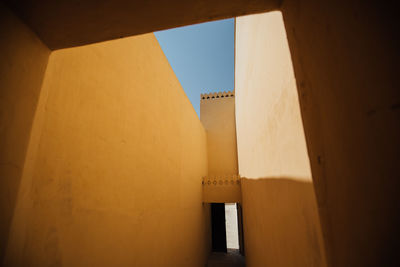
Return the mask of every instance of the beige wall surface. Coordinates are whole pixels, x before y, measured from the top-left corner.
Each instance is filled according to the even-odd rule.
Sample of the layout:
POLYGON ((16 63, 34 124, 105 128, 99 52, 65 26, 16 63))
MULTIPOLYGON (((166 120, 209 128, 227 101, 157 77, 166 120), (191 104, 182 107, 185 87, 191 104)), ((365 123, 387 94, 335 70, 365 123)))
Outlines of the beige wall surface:
POLYGON ((52 265, 75 266, 204 266, 209 250, 209 211, 207 205, 202 205, 202 177, 207 175, 207 157, 206 134, 153 34, 148 34, 104 43, 56 51, 51 54, 42 90, 48 97, 41 114, 40 138, 31 180, 28 200, 32 203, 30 208, 17 211, 15 233, 26 233, 18 237, 22 242, 10 242, 20 247, 11 247, 7 256, 7 265, 48 266, 52 265), (29 225, 17 224, 22 217, 29 220, 29 225))
POLYGON ((225 175, 237 175, 238 171, 236 136, 235 113, 235 100, 233 91, 226 93, 215 93, 201 95, 206 99, 201 99, 200 108, 200 119, 207 133, 208 161, 208 175, 211 177, 222 177, 225 175), (223 95, 225 97, 219 97, 223 95), (226 95, 230 95, 227 98, 226 95))
POLYGON ((236 110, 239 162, 240 174, 251 178, 281 176, 287 176, 310 181, 311 175, 300 111, 295 79, 284 27, 280 11, 262 14, 236 18, 236 63, 235 67, 236 103, 236 110))
POLYGON ((302 124, 295 80, 281 12, 268 13, 236 18, 236 56, 235 60, 236 120, 238 141, 238 151, 239 173, 242 177, 242 190, 243 212, 246 259, 248 266, 325 266, 325 260, 322 237, 312 182, 310 167, 302 124))
POLYGON ((35 112, 50 51, 36 36, 33 32, 29 29, 5 7, 0 2, 0 49, 1 53, 0 68, 0 262, 2 261, 7 243, 9 229, 13 214, 26 156, 30 133, 35 112))

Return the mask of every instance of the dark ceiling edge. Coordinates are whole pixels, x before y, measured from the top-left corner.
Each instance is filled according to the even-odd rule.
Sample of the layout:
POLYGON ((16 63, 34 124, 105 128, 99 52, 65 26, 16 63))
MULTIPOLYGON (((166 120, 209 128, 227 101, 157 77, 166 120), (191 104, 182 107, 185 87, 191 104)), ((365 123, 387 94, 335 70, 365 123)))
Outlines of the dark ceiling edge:
POLYGON ((178 24, 171 23, 171 26, 166 23, 166 26, 157 26, 151 29, 145 29, 136 31, 131 34, 126 34, 118 36, 114 36, 95 38, 93 38, 97 40, 90 40, 90 38, 85 40, 74 40, 65 42, 60 45, 53 42, 41 34, 39 30, 35 27, 32 27, 29 19, 28 18, 29 15, 20 10, 14 3, 13 1, 2 1, 4 5, 32 31, 42 42, 46 46, 52 51, 61 49, 70 48, 94 44, 109 41, 117 40, 123 38, 154 32, 192 25, 197 24, 213 21, 221 20, 225 19, 234 18, 247 15, 257 14, 279 10, 283 0, 278 0, 274 8, 268 7, 264 7, 259 9, 231 12, 233 14, 225 14, 209 16, 210 17, 205 16, 199 19, 193 18, 193 22, 183 23, 176 23, 178 24))

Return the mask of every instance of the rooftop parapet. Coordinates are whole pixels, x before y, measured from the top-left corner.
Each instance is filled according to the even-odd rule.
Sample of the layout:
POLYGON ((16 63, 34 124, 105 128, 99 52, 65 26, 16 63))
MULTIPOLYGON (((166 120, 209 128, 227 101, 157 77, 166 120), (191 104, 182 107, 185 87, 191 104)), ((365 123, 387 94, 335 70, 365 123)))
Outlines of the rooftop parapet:
POLYGON ((220 98, 225 98, 234 97, 235 95, 234 89, 233 91, 216 92, 212 93, 205 94, 201 94, 201 100, 208 100, 220 98))

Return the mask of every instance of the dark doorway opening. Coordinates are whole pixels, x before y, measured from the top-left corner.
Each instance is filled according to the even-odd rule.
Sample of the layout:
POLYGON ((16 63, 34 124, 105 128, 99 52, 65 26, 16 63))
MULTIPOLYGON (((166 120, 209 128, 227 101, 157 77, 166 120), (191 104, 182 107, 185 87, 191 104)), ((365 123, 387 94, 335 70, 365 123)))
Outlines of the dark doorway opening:
POLYGON ((212 235, 212 252, 208 260, 207 267, 246 267, 244 254, 242 222, 242 210, 239 203, 232 203, 228 204, 224 203, 211 203, 211 213, 212 235))
POLYGON ((228 247, 232 249, 239 249, 240 253, 244 256, 244 243, 243 226, 242 209, 241 204, 237 203, 226 204, 224 203, 211 203, 211 215, 212 237, 212 252, 228 252, 228 247), (232 239, 232 231, 238 240, 238 247, 227 243, 231 243, 229 239, 232 239), (237 229, 227 229, 232 228, 233 225, 237 229), (233 216, 234 215, 234 218, 228 218, 233 216), (235 214, 232 214, 233 211, 235 214), (227 235, 231 235, 230 237, 227 235))
POLYGON ((238 229, 239 246, 239 250, 241 255, 245 256, 244 238, 243 223, 242 206, 240 203, 236 203, 237 211, 238 229))
POLYGON ((223 203, 211 203, 211 215, 212 237, 212 251, 215 252, 227 252, 226 228, 225 219, 225 204, 223 203))

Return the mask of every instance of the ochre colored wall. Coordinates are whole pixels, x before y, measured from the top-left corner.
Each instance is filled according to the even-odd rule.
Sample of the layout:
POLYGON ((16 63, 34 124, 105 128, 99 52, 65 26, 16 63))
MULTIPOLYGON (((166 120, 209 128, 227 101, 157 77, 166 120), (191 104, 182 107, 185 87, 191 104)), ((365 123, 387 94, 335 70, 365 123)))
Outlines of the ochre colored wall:
MULTIPOLYGON (((347 1, 284 0, 281 5, 299 94, 302 115, 313 176, 325 238, 331 266, 397 265, 399 260, 396 247, 399 237, 398 226, 400 222, 399 181, 400 165, 398 153, 400 145, 399 103, 400 95, 398 74, 399 48, 397 7, 392 5, 396 0, 383 3, 353 0, 347 1)), ((202 15, 199 19, 196 12, 191 13, 181 6, 170 5, 174 11, 190 15, 186 16, 171 16, 162 5, 153 5, 149 13, 137 8, 138 20, 132 20, 131 10, 126 11, 126 5, 114 3, 116 17, 123 12, 127 21, 115 20, 113 26, 105 31, 109 21, 100 28, 97 22, 101 21, 110 9, 106 6, 99 5, 101 13, 91 8, 92 3, 83 6, 72 1, 65 1, 53 8, 49 8, 50 1, 24 1, 18 1, 21 17, 33 19, 31 25, 41 25, 43 29, 50 29, 49 38, 53 38, 59 47, 91 42, 93 36, 110 33, 109 38, 117 38, 119 33, 132 34, 139 28, 145 32, 176 25, 181 25, 219 17, 238 15, 245 8, 257 7, 247 12, 276 9, 281 1, 237 2, 230 5, 233 9, 225 13, 216 14, 209 10, 205 12, 200 8, 202 15), (170 15, 145 29, 141 27, 161 13, 170 15), (85 18, 93 22, 93 35, 81 31, 81 25, 87 25, 85 18), (73 24, 67 41, 58 39, 65 37, 63 30, 66 21, 73 24), (67 14, 86 14, 91 11, 94 16, 82 16, 81 22, 73 21, 75 17, 67 14), (58 29, 42 12, 60 22, 58 29), (179 22, 168 23, 169 18, 184 18, 179 22)), ((34 37, 22 42, 9 42, 21 32, 34 36, 18 22, 10 29, 2 26, 16 20, 2 14, 1 45, 3 60, 1 64, 1 83, 20 84, 25 76, 35 78, 20 89, 39 88, 34 86, 44 70, 46 49, 34 37), (34 65, 15 75, 3 75, 3 71, 22 66, 34 65), (18 57, 19 53, 28 53, 28 56, 18 57), (3 53, 15 49, 18 53, 3 53), (28 64, 13 64, 20 60, 28 64), (30 53, 34 47, 42 47, 30 53), (29 75, 38 71, 39 75, 29 75)), ((30 174, 34 160, 35 150, 39 143, 30 141, 25 159, 30 163, 25 165, 23 173, 30 174)), ((30 182, 22 182, 19 194, 29 200, 30 182)), ((40 137, 40 123, 34 123, 30 140, 35 140, 40 137)), ((3 128, 3 120, 8 121, 8 116, 1 115, 1 134, 14 130, 13 126, 3 128)), ((15 150, 28 139, 30 126, 20 133, 26 137, 18 141, 15 150)), ((25 234, 13 222, 13 226, 23 242, 25 234)), ((0 189, 10 192, 16 192, 17 184, 0 189)), ((15 114, 22 112, 31 105, 20 105, 15 114)), ((190 1, 187 8, 199 9, 195 2, 190 1)), ((17 105, 5 105, 1 101, 1 106, 10 110, 17 105)), ((216 4, 219 10, 226 10, 226 4, 216 4)), ((45 112, 44 105, 39 104, 38 111, 45 112)), ((27 214, 21 207, 15 214, 27 214)), ((14 216, 15 221, 25 221, 19 216, 14 216)), ((41 100, 46 101, 46 94, 42 91, 41 100)), ((35 121, 41 122, 42 116, 36 116, 35 121)), ((1 155, 12 155, 14 150, 8 152, 1 155)), ((20 207, 30 206, 23 201, 20 207)), ((21 103, 24 93, 16 102, 21 103)), ((27 117, 33 116, 33 108, 27 117)), ((2 94, 7 87, 1 86, 2 94)), ((3 219, 10 213, 4 212, 3 219)), ((6 103, 13 103, 6 98, 6 103)), ((33 176, 21 175, 28 178, 33 176)))
POLYGON ((238 141, 238 151, 239 173, 242 177, 242 191, 243 215, 246 262, 248 266, 325 266, 324 248, 315 196, 312 182, 311 173, 301 118, 296 85, 281 12, 272 12, 236 18, 236 56, 235 60, 236 120, 238 141))
POLYGON ((9 230, 13 214, 20 183, 23 173, 27 149, 33 120, 50 51, 36 36, 32 31, 28 28, 0 2, 0 49, 1 53, 0 68, 0 262, 2 262, 7 244, 9 230))
POLYGON ((207 133, 208 161, 208 175, 211 177, 223 177, 226 175, 237 175, 238 172, 236 137, 235 112, 235 100, 233 91, 223 94, 221 93, 205 94, 201 96, 206 98, 201 100, 200 107, 200 119, 207 133), (223 95, 225 97, 219 97, 223 95))
POLYGON ((28 187, 28 197, 19 199, 21 209, 17 210, 12 238, 9 244, 6 265, 45 266, 55 265, 72 266, 204 266, 209 252, 209 207, 202 204, 202 177, 207 175, 207 155, 206 134, 193 108, 188 100, 153 34, 147 34, 124 39, 76 48, 59 50, 51 54, 42 90, 44 103, 35 120, 36 130, 39 134, 38 145, 31 179, 27 178, 23 186, 28 187), (26 219, 28 224, 20 223, 26 219))
POLYGON ((283 177, 266 178, 254 179, 242 178, 242 197, 245 251, 246 255, 246 266, 252 267, 253 266, 326 266, 316 202, 312 183, 293 179, 293 177, 283 177))
POLYGON ((399 266, 398 248, 400 217, 400 155, 400 98, 399 69, 400 55, 399 51, 398 2, 390 1, 383 3, 352 0, 348 1, 284 0, 282 4, 282 10, 298 88, 302 115, 315 187, 321 216, 321 221, 327 242, 327 255, 331 266, 399 266))

